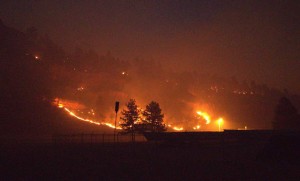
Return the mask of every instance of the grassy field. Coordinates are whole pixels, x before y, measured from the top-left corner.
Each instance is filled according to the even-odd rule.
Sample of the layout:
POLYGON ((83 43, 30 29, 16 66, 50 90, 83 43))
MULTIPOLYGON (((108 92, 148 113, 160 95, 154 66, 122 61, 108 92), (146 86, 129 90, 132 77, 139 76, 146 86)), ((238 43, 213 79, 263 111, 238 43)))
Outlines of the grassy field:
POLYGON ((186 144, 156 143, 142 142, 140 143, 119 143, 83 144, 67 143, 69 144, 40 143, 30 144, 28 143, 4 145, 1 146, 1 176, 0 180, 104 180, 288 180, 300 178, 299 170, 299 164, 291 163, 280 160, 264 159, 257 159, 257 155, 261 153, 265 144, 245 144, 227 144, 222 143, 212 144, 186 144))

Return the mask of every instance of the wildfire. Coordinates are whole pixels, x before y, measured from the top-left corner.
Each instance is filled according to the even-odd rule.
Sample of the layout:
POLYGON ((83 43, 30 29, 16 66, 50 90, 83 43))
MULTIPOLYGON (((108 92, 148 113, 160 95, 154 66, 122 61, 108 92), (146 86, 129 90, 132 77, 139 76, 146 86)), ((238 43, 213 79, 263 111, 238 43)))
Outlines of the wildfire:
POLYGON ((197 114, 202 117, 206 120, 206 124, 209 124, 211 121, 210 117, 207 113, 199 111, 197 111, 197 114))
POLYGON ((175 126, 171 128, 174 129, 176 131, 182 131, 183 129, 183 127, 178 127, 175 126))
POLYGON ((217 121, 218 126, 219 130, 220 132, 221 130, 221 125, 222 125, 224 121, 223 118, 219 118, 217 121))
POLYGON ((184 128, 182 127, 173 126, 170 124, 167 125, 167 126, 172 129, 176 131, 183 131, 184 128))
POLYGON ((64 108, 65 112, 66 111, 72 116, 80 120, 94 124, 98 125, 102 125, 100 124, 102 123, 94 121, 87 119, 82 118, 78 116, 73 112, 68 109, 69 108, 64 108))
POLYGON ((93 124, 98 125, 104 125, 109 127, 115 129, 115 128, 120 130, 121 129, 123 128, 117 126, 116 128, 113 124, 105 122, 101 122, 95 121, 89 119, 83 118, 77 115, 69 109, 65 107, 64 106, 63 104, 59 103, 58 102, 57 106, 62 109, 64 110, 70 115, 78 119, 79 120, 93 124))
MULTIPOLYGON (((203 118, 206 122, 206 124, 210 124, 211 122, 211 118, 209 114, 201 111, 197 111, 197 114, 203 118)), ((221 126, 224 122, 224 119, 221 117, 220 117, 215 121, 218 125, 218 129, 219 131, 221 130, 221 126)), ((192 128, 195 130, 200 129, 201 126, 199 125, 192 128)))
MULTIPOLYGON (((69 108, 67 108, 65 104, 59 101, 58 97, 56 100, 55 98, 54 105, 55 105, 59 108, 62 109, 67 112, 70 116, 74 117, 79 120, 100 126, 101 125, 107 126, 113 129, 117 129, 119 130, 123 129, 119 126, 116 126, 116 127, 112 124, 108 122, 102 122, 89 119, 85 118, 79 116, 69 108)), ((200 111, 195 112, 206 121, 205 124, 209 125, 212 121, 211 122, 211 117, 208 113, 200 111)), ((184 127, 180 126, 176 126, 169 124, 166 126, 175 131, 183 131, 184 129, 184 127)), ((224 121, 223 118, 220 117, 215 121, 218 125, 218 129, 220 132, 221 128, 221 124, 222 125, 224 121)), ((193 130, 199 130, 201 129, 201 125, 198 124, 193 127, 193 130)), ((69 105, 74 108, 77 106, 77 104, 72 103, 66 104, 69 105)), ((92 108, 91 111, 87 112, 90 114, 95 115, 94 111, 92 108)), ((83 107, 79 103, 78 106, 83 107)), ((140 120, 136 122, 136 123, 140 122, 140 120)))
POLYGON ((198 125, 192 128, 195 130, 199 130, 201 127, 201 125, 198 125))

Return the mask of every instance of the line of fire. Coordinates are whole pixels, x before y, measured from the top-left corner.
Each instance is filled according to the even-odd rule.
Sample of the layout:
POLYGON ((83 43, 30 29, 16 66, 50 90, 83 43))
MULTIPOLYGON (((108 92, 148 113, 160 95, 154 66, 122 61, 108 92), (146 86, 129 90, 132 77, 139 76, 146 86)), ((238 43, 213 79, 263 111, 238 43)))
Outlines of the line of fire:
MULTIPOLYGON (((99 121, 92 118, 87 118, 89 117, 93 117, 95 114, 94 110, 92 109, 84 113, 84 110, 76 109, 76 106, 74 109, 74 105, 73 106, 73 110, 70 108, 68 108, 68 105, 75 104, 74 103, 63 100, 56 98, 53 103, 53 105, 57 106, 58 108, 63 109, 66 113, 75 118, 79 121, 83 121, 92 124, 99 125, 103 125, 113 129, 123 130, 120 126, 115 125, 111 122, 99 121), (78 115, 81 114, 82 116, 78 115)), ((201 111, 197 111, 195 114, 196 119, 198 119, 199 123, 193 126, 191 130, 187 130, 184 126, 180 125, 177 125, 170 123, 166 125, 171 131, 175 131, 180 132, 185 131, 200 131, 202 126, 203 128, 205 125, 214 124, 214 128, 213 128, 209 131, 222 131, 223 129, 222 127, 224 123, 224 119, 221 117, 217 118, 216 120, 212 120, 210 115, 208 113, 201 111)), ((138 120, 134 123, 138 126, 141 122, 142 121, 138 120)), ((247 128, 247 126, 245 126, 245 131, 247 128)), ((120 122, 117 123, 120 124, 120 122)))
MULTIPOLYGON (((137 133, 142 135, 149 141, 161 142, 182 143, 204 143, 208 144, 218 142, 230 143, 237 142, 258 141, 256 140, 264 141, 268 140, 272 136, 277 135, 281 135, 296 137, 296 138, 300 136, 298 129, 292 130, 285 129, 281 130, 253 129, 248 129, 246 125, 244 128, 234 129, 223 129, 223 125, 226 124, 225 120, 221 117, 214 120, 210 118, 212 117, 207 113, 199 110, 195 114, 198 120, 198 124, 194 125, 191 130, 186 129, 183 125, 176 125, 171 123, 167 124, 163 123, 166 129, 159 131, 147 131, 147 126, 152 126, 143 124, 143 117, 136 120, 130 127, 134 128, 137 133), (212 125, 213 128, 209 129, 205 129, 206 125, 212 125), (202 129, 200 128, 205 127, 202 129)), ((93 109, 89 110, 85 115, 82 109, 75 109, 79 107, 76 103, 56 98, 52 104, 66 113, 80 121, 92 124, 96 126, 105 126, 114 130, 114 142, 119 141, 117 135, 126 133, 120 125, 122 121, 119 121, 117 116, 119 111, 119 102, 115 102, 115 111, 116 115, 115 119, 115 123, 96 120, 92 118, 95 114, 93 109), (72 107, 73 109, 69 108, 72 107)), ((133 137, 131 141, 136 141, 133 137)), ((142 108, 138 108, 139 110, 143 110, 142 108)), ((85 136, 83 135, 79 135, 80 137, 85 136)))

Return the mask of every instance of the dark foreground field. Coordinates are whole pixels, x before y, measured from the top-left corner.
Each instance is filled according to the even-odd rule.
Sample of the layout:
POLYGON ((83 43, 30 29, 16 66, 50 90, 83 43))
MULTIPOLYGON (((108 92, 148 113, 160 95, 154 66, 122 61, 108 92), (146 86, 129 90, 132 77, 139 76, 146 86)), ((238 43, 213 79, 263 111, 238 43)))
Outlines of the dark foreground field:
POLYGON ((173 143, 163 144, 142 142, 144 143, 120 143, 114 144, 110 143, 92 144, 55 144, 51 143, 45 144, 18 144, 2 145, 1 152, 1 176, 0 180, 299 180, 300 176, 300 171, 298 162, 288 161, 280 159, 276 159, 276 154, 262 153, 263 148, 263 144, 225 144, 221 143, 213 144, 177 144, 173 143))

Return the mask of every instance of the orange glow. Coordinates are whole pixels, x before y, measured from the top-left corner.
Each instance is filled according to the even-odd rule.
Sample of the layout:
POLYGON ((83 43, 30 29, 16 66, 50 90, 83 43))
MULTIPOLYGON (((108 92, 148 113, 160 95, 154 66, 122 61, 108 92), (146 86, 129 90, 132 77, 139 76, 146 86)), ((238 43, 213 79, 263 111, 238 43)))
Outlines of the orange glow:
POLYGON ((175 126, 171 128, 174 129, 176 131, 182 131, 183 129, 183 127, 178 127, 175 126))
POLYGON ((81 86, 76 89, 79 91, 83 91, 85 89, 83 88, 85 87, 81 86))
POLYGON ((175 131, 183 131, 184 128, 183 127, 173 126, 170 124, 169 124, 166 126, 174 130, 175 131))
MULTIPOLYGON (((103 122, 97 121, 90 119, 84 118, 79 116, 73 111, 71 109, 79 111, 84 108, 86 107, 76 102, 69 101, 63 100, 56 98, 53 103, 55 105, 59 108, 63 109, 65 111, 70 115, 75 118, 81 121, 87 122, 91 124, 99 125, 103 125, 109 127, 113 129, 115 129, 115 128, 114 124, 107 122, 103 122)), ((211 117, 208 113, 201 111, 197 111, 196 113, 206 121, 205 124, 207 124, 207 125, 211 123, 211 117)), ((169 124, 168 123, 167 127, 175 131, 183 131, 185 128, 182 126, 180 126, 169 124)), ((221 117, 216 120, 216 121, 218 125, 218 129, 220 132, 221 128, 221 124, 222 125, 224 121, 221 117)), ((201 129, 201 125, 200 124, 196 124, 198 125, 193 126, 193 130, 199 130, 201 129)), ((94 110, 92 109, 86 113, 94 116, 95 114, 94 110)), ((142 120, 139 120, 134 123, 136 124, 142 122, 142 120)), ((118 126, 117 125, 116 129, 121 130, 122 128, 118 126)), ((81 113, 83 113, 82 110, 81 113)))
POLYGON ((66 107, 73 110, 85 109, 86 107, 83 105, 77 102, 63 99, 55 98, 53 102, 51 103, 54 105, 60 108, 65 107, 66 107))
POLYGON ((219 131, 221 131, 221 125, 222 125, 224 121, 223 118, 219 118, 217 121, 219 131))
POLYGON ((116 128, 113 124, 106 122, 100 122, 89 119, 86 119, 81 117, 77 115, 69 109, 65 107, 62 103, 58 103, 57 101, 57 107, 59 108, 63 108, 63 110, 64 110, 70 115, 73 117, 77 118, 79 120, 93 124, 98 125, 104 125, 109 127, 115 129, 115 128, 120 130, 121 129, 123 128, 117 126, 116 128))
MULTIPOLYGON (((208 113, 200 111, 197 111, 197 114, 203 118, 206 122, 207 125, 211 123, 211 117, 208 113)), ((221 126, 223 125, 224 121, 225 120, 221 117, 220 117, 215 121, 218 125, 218 130, 221 131, 221 126)), ((200 129, 201 128, 200 125, 198 126, 193 127, 194 130, 200 129)))
POLYGON ((206 113, 201 111, 197 111, 197 114, 202 117, 206 120, 206 124, 209 124, 211 121, 210 116, 206 113))
POLYGON ((94 121, 87 119, 82 118, 78 116, 67 108, 64 108, 65 112, 66 111, 72 116, 82 121, 88 122, 93 124, 100 125, 102 124, 99 122, 94 121))
POLYGON ((195 130, 199 130, 201 127, 201 125, 198 125, 192 128, 195 130))

